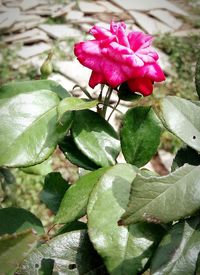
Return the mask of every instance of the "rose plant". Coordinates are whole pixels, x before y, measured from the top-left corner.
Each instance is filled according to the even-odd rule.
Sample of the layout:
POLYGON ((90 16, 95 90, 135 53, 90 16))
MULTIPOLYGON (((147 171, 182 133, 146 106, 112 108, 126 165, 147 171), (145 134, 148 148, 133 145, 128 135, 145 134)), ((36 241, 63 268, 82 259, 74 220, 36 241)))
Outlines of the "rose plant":
MULTIPOLYGON (((2 177, 6 177, 6 168, 18 167, 32 171, 42 169, 45 162, 58 146, 68 160, 80 168, 79 179, 72 185, 68 184, 59 173, 50 173, 46 175, 40 198, 55 215, 53 234, 45 231, 40 220, 33 214, 23 209, 11 207, 0 209, 0 264, 2 274, 107 274, 126 275, 141 274, 148 270, 152 274, 198 274, 200 267, 200 156, 200 103, 173 96, 168 96, 160 100, 159 108, 148 106, 140 106, 139 101, 137 107, 131 108, 124 114, 118 134, 108 121, 113 112, 118 110, 109 103, 112 92, 117 94, 120 100, 137 100, 142 96, 149 96, 153 91, 154 82, 162 82, 165 77, 159 65, 158 55, 151 45, 152 37, 141 32, 128 32, 124 23, 111 23, 109 30, 95 25, 90 32, 95 39, 75 44, 75 53, 80 63, 92 70, 89 84, 93 89, 97 84, 101 84, 98 100, 83 87, 83 91, 88 96, 88 100, 74 97, 59 84, 47 79, 24 82, 9 83, 0 87, 0 164, 2 177), (142 167, 156 154, 164 127, 183 141, 186 145, 179 150, 174 160, 171 174, 162 177, 142 167), (118 163, 117 158, 121 150, 127 163, 118 163), (107 114, 107 108, 112 108, 111 115, 107 114)), ((200 62, 198 62, 196 72, 196 85, 197 93, 200 98, 200 62)), ((42 70, 47 78, 47 74, 44 65, 42 70)), ((51 67, 47 58, 48 69, 51 67)))

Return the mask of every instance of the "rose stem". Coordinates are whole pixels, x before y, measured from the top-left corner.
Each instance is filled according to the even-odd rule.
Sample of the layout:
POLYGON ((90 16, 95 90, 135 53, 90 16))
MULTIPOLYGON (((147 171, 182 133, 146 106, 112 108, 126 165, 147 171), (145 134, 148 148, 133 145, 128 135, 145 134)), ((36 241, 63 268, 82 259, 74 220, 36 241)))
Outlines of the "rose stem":
POLYGON ((104 103, 102 104, 104 104, 102 112, 102 115, 105 119, 107 108, 109 104, 110 99, 113 89, 112 87, 108 87, 108 88, 105 99, 104 98, 104 103))

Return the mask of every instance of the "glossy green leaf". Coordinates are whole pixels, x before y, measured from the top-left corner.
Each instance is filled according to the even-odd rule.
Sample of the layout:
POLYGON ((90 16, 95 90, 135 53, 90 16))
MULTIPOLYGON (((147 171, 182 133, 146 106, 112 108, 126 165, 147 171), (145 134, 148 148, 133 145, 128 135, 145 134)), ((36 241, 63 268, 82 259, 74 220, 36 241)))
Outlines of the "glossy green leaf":
POLYGON ((152 260, 151 265, 151 275, 161 275, 165 274, 176 275, 191 275, 195 274, 196 264, 199 252, 200 252, 200 217, 195 217, 176 223, 160 243, 158 248, 152 260))
POLYGON ((160 140, 161 130, 159 121, 151 107, 136 107, 128 110, 123 119, 122 126, 120 134, 121 140, 121 145, 123 154, 127 162, 135 165, 140 167, 146 164, 152 157, 156 153, 160 140))
POLYGON ((47 207, 53 211, 55 213, 58 211, 59 207, 65 193, 69 187, 70 185, 64 180, 59 172, 52 172, 45 177, 44 185, 43 189, 40 194, 40 200, 44 203, 45 203, 47 207))
POLYGON ((89 110, 83 110, 75 112, 74 119, 72 127, 72 134, 75 142, 80 151, 85 155, 92 161, 98 165, 103 167, 104 166, 114 165, 120 150, 120 143, 118 137, 116 133, 110 124, 97 113, 89 110))
POLYGON ((200 152, 200 106, 188 100, 181 98, 173 96, 166 96, 161 102, 161 107, 160 116, 166 128, 182 140, 188 145, 194 149, 200 152))
POLYGON ((68 223, 78 219, 86 214, 86 210, 90 194, 95 185, 98 181, 101 176, 106 172, 108 168, 101 168, 93 172, 88 173, 85 175, 79 178, 77 182, 70 187, 65 194, 60 206, 59 210, 56 216, 55 221, 57 223, 68 223))
POLYGON ((103 175, 95 186, 90 196, 87 212, 88 216, 88 229, 90 238, 95 248, 103 260, 110 274, 116 275, 129 274, 133 275, 137 274, 143 270, 154 249, 154 242, 159 240, 161 231, 160 226, 141 223, 127 227, 118 226, 117 221, 124 212, 128 202, 131 184, 137 173, 137 168, 129 164, 118 164, 110 169, 103 175))
POLYGON ((29 230, 24 232, 16 234, 16 233, 12 235, 5 235, 0 237, 0 271, 2 275, 8 275, 15 274, 15 270, 16 271, 23 260, 31 251, 36 246, 38 238, 31 230, 29 230))
POLYGON ((118 92, 118 95, 121 100, 128 101, 134 101, 140 99, 142 96, 131 91, 128 86, 127 83, 128 82, 123 82, 125 83, 121 84, 118 92))
POLYGON ((60 119, 63 115, 66 112, 71 111, 75 111, 80 110, 89 109, 94 107, 99 103, 98 100, 87 100, 75 97, 69 97, 64 99, 59 103, 58 108, 58 119, 60 119))
POLYGON ((196 66, 195 77, 196 90, 199 97, 200 99, 200 55, 199 55, 196 66))
POLYGON ((81 167, 87 170, 95 170, 99 168, 100 167, 93 162, 80 151, 77 147, 72 137, 71 136, 67 136, 59 145, 59 147, 65 155, 68 160, 75 165, 76 165, 79 167, 81 167))
POLYGON ((200 198, 199 194, 200 190, 200 166, 195 166, 185 165, 178 169, 173 173, 167 176, 159 177, 145 177, 138 175, 132 183, 131 193, 128 206, 126 213, 122 217, 121 224, 125 225, 139 222, 140 221, 145 221, 155 223, 166 223, 190 216, 200 209, 200 198))
POLYGON ((72 120, 72 114, 70 113, 64 117, 62 125, 57 123, 57 106, 60 101, 58 95, 50 90, 39 88, 40 86, 37 81, 28 84, 23 82, 19 84, 15 83, 0 87, 0 118, 1 116, 0 125, 0 165, 15 167, 31 166, 42 162, 52 154, 57 144, 64 136, 70 127, 72 120))
POLYGON ((66 274, 71 274, 80 275, 89 274, 93 275, 100 274, 105 274, 103 265, 101 260, 92 246, 90 242, 87 234, 85 230, 80 230, 67 233, 61 235, 56 237, 34 250, 30 255, 22 264, 18 272, 20 274, 26 274, 37 275, 38 269, 40 269, 42 259, 50 259, 54 260, 54 267, 53 272, 59 275, 66 274))
POLYGON ((42 175, 43 176, 47 175, 47 174, 52 172, 52 157, 50 157, 50 158, 39 164, 32 166, 27 167, 25 168, 21 168, 22 171, 28 174, 38 175, 42 175))
POLYGON ((19 233, 19 232, 23 232, 28 229, 34 229, 39 235, 44 234, 44 231, 43 226, 40 220, 34 215, 30 212, 22 208, 8 207, 9 208, 4 208, 0 209, 0 235, 8 234, 12 234, 16 232, 19 233))
POLYGON ((70 94, 58 83, 54 81, 50 80, 30 80, 32 81, 12 82, 1 86, 0 91, 0 97, 1 99, 6 98, 10 98, 22 93, 27 93, 42 90, 46 90, 51 91, 57 94, 60 99, 63 99, 70 96, 70 94))
POLYGON ((200 157, 199 153, 195 150, 191 148, 188 146, 185 147, 180 149, 177 153, 173 161, 172 167, 172 171, 173 171, 182 166, 186 163, 190 164, 191 165, 196 165, 194 166, 200 165, 200 157))

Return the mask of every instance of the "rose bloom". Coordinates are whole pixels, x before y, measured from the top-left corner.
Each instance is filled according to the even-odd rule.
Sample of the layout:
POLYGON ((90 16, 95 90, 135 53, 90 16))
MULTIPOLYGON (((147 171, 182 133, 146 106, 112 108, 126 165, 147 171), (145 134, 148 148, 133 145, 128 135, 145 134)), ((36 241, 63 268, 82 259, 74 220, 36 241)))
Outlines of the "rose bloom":
POLYGON ((153 91, 153 82, 160 82, 165 80, 164 74, 157 62, 159 57, 155 50, 151 46, 152 36, 136 31, 127 32, 125 23, 122 22, 118 23, 111 22, 110 26, 110 30, 99 26, 95 26, 91 28, 90 32, 94 37, 95 39, 75 44, 74 52, 81 64, 92 70, 91 76, 89 82, 90 87, 94 88, 98 84, 106 84, 113 88, 115 88, 126 81, 131 91, 140 93, 146 96, 150 95, 153 91))

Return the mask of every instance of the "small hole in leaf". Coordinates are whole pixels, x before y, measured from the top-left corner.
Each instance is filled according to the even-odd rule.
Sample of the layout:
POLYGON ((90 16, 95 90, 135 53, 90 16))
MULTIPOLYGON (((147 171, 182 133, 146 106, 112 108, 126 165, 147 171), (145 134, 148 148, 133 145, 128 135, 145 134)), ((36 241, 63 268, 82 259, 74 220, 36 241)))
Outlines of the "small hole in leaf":
POLYGON ((35 266, 35 268, 39 268, 39 264, 36 263, 35 266))
POLYGON ((69 264, 68 269, 71 270, 75 269, 76 268, 76 264, 69 264))
POLYGON ((196 139, 196 136, 193 136, 193 139, 196 139))

